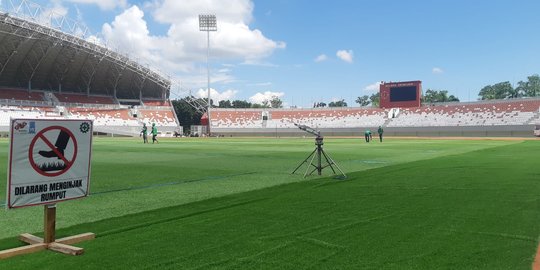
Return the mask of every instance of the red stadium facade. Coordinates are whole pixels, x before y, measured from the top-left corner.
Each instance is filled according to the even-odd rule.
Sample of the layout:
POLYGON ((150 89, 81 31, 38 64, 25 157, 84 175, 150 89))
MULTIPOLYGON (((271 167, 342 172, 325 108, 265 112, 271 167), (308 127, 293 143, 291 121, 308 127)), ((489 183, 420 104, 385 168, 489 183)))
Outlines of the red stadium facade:
POLYGON ((384 82, 380 84, 380 108, 393 108, 397 107, 402 108, 416 107, 420 107, 421 103, 420 101, 421 95, 421 81, 407 81, 405 82, 390 82, 386 83, 384 82))

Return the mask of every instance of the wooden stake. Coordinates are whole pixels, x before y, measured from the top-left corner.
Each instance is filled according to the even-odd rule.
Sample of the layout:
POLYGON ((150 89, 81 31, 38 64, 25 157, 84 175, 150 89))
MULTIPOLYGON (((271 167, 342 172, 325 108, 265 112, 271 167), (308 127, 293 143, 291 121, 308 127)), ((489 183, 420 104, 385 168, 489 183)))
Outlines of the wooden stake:
POLYGON ((55 241, 55 234, 56 212, 56 206, 57 205, 54 204, 50 205, 45 205, 44 208, 44 243, 51 243, 55 241))
POLYGON ((15 256, 20 255, 32 253, 43 250, 47 249, 47 244, 43 243, 39 244, 36 244, 20 247, 7 250, 0 251, 0 259, 4 259, 15 256))
POLYGON ((43 238, 39 237, 33 235, 28 233, 24 233, 19 236, 19 240, 21 240, 21 241, 31 245, 35 244, 44 243, 43 238))
POLYGON ((69 255, 79 255, 83 254, 84 250, 83 248, 76 247, 59 243, 51 243, 48 245, 48 249, 51 250, 61 253, 69 255))
POLYGON ((82 234, 77 235, 61 238, 62 239, 58 239, 54 242, 59 243, 69 245, 84 241, 89 240, 95 239, 95 234, 93 233, 84 233, 82 234))

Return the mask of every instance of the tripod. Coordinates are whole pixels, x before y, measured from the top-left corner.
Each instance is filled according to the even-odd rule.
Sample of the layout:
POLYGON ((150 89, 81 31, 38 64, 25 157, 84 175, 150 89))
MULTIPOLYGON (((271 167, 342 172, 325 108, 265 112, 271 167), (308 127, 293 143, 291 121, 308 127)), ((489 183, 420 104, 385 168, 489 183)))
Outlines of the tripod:
POLYGON ((324 144, 322 136, 318 135, 315 139, 315 143, 316 147, 306 159, 300 163, 296 169, 291 173, 293 174, 305 163, 306 163, 310 160, 304 174, 304 179, 308 174, 309 169, 313 166, 314 168, 309 174, 310 176, 313 172, 317 171, 318 175, 321 175, 323 169, 327 167, 331 168, 334 174, 336 174, 334 167, 340 172, 342 177, 346 178, 345 174, 339 167, 335 162, 324 150, 322 146, 324 144), (323 157, 326 162, 324 166, 322 165, 323 157), (315 158, 317 159, 315 164, 314 162, 315 158))

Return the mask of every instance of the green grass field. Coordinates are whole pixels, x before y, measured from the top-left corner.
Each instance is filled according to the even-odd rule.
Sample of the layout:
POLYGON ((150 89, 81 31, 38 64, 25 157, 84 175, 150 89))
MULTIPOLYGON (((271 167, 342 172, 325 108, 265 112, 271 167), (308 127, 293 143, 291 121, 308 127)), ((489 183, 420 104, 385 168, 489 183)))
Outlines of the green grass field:
MULTIPOLYGON (((383 143, 365 143, 358 139, 325 138, 325 149, 348 175, 347 181, 330 178, 328 168, 325 177, 302 178, 302 173, 289 174, 315 148, 312 138, 300 139, 163 139, 159 145, 143 145, 139 140, 95 138, 94 142, 91 185, 91 197, 57 204, 57 238, 91 231, 97 234, 97 239, 76 244, 85 248, 85 255, 73 257, 45 251, 0 261, 1 269, 530 269, 537 248, 540 231, 540 168, 539 164, 540 141, 458 140, 434 140, 388 139, 383 143)), ((28 232, 39 234, 43 225, 42 206, 0 212, 0 250, 23 245, 17 239, 18 234, 28 232)), ((8 142, 0 139, 0 174, 6 175, 8 142)), ((5 181, 0 181, 0 203, 5 201, 5 181)))

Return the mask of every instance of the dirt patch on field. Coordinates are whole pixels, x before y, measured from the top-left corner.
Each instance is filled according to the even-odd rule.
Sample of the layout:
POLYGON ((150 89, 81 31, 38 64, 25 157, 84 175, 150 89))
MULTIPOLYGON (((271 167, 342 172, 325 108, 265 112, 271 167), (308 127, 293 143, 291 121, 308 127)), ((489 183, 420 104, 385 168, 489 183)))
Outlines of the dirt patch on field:
MULTIPOLYGON (((509 141, 517 141, 532 140, 536 140, 540 141, 540 137, 426 137, 396 136, 389 136, 384 138, 384 140, 388 139, 392 140, 392 139, 415 140, 423 140, 421 139, 430 140, 486 140, 509 141)), ((364 139, 364 136, 328 136, 324 138, 349 138, 364 139)), ((373 140, 378 139, 374 137, 373 140)))
POLYGON ((513 141, 534 140, 540 140, 540 138, 532 137, 389 137, 389 138, 410 139, 419 139, 440 140, 486 140, 513 141))
POLYGON ((533 262, 532 266, 532 270, 540 270, 540 245, 537 250, 537 251, 534 262, 533 262))

